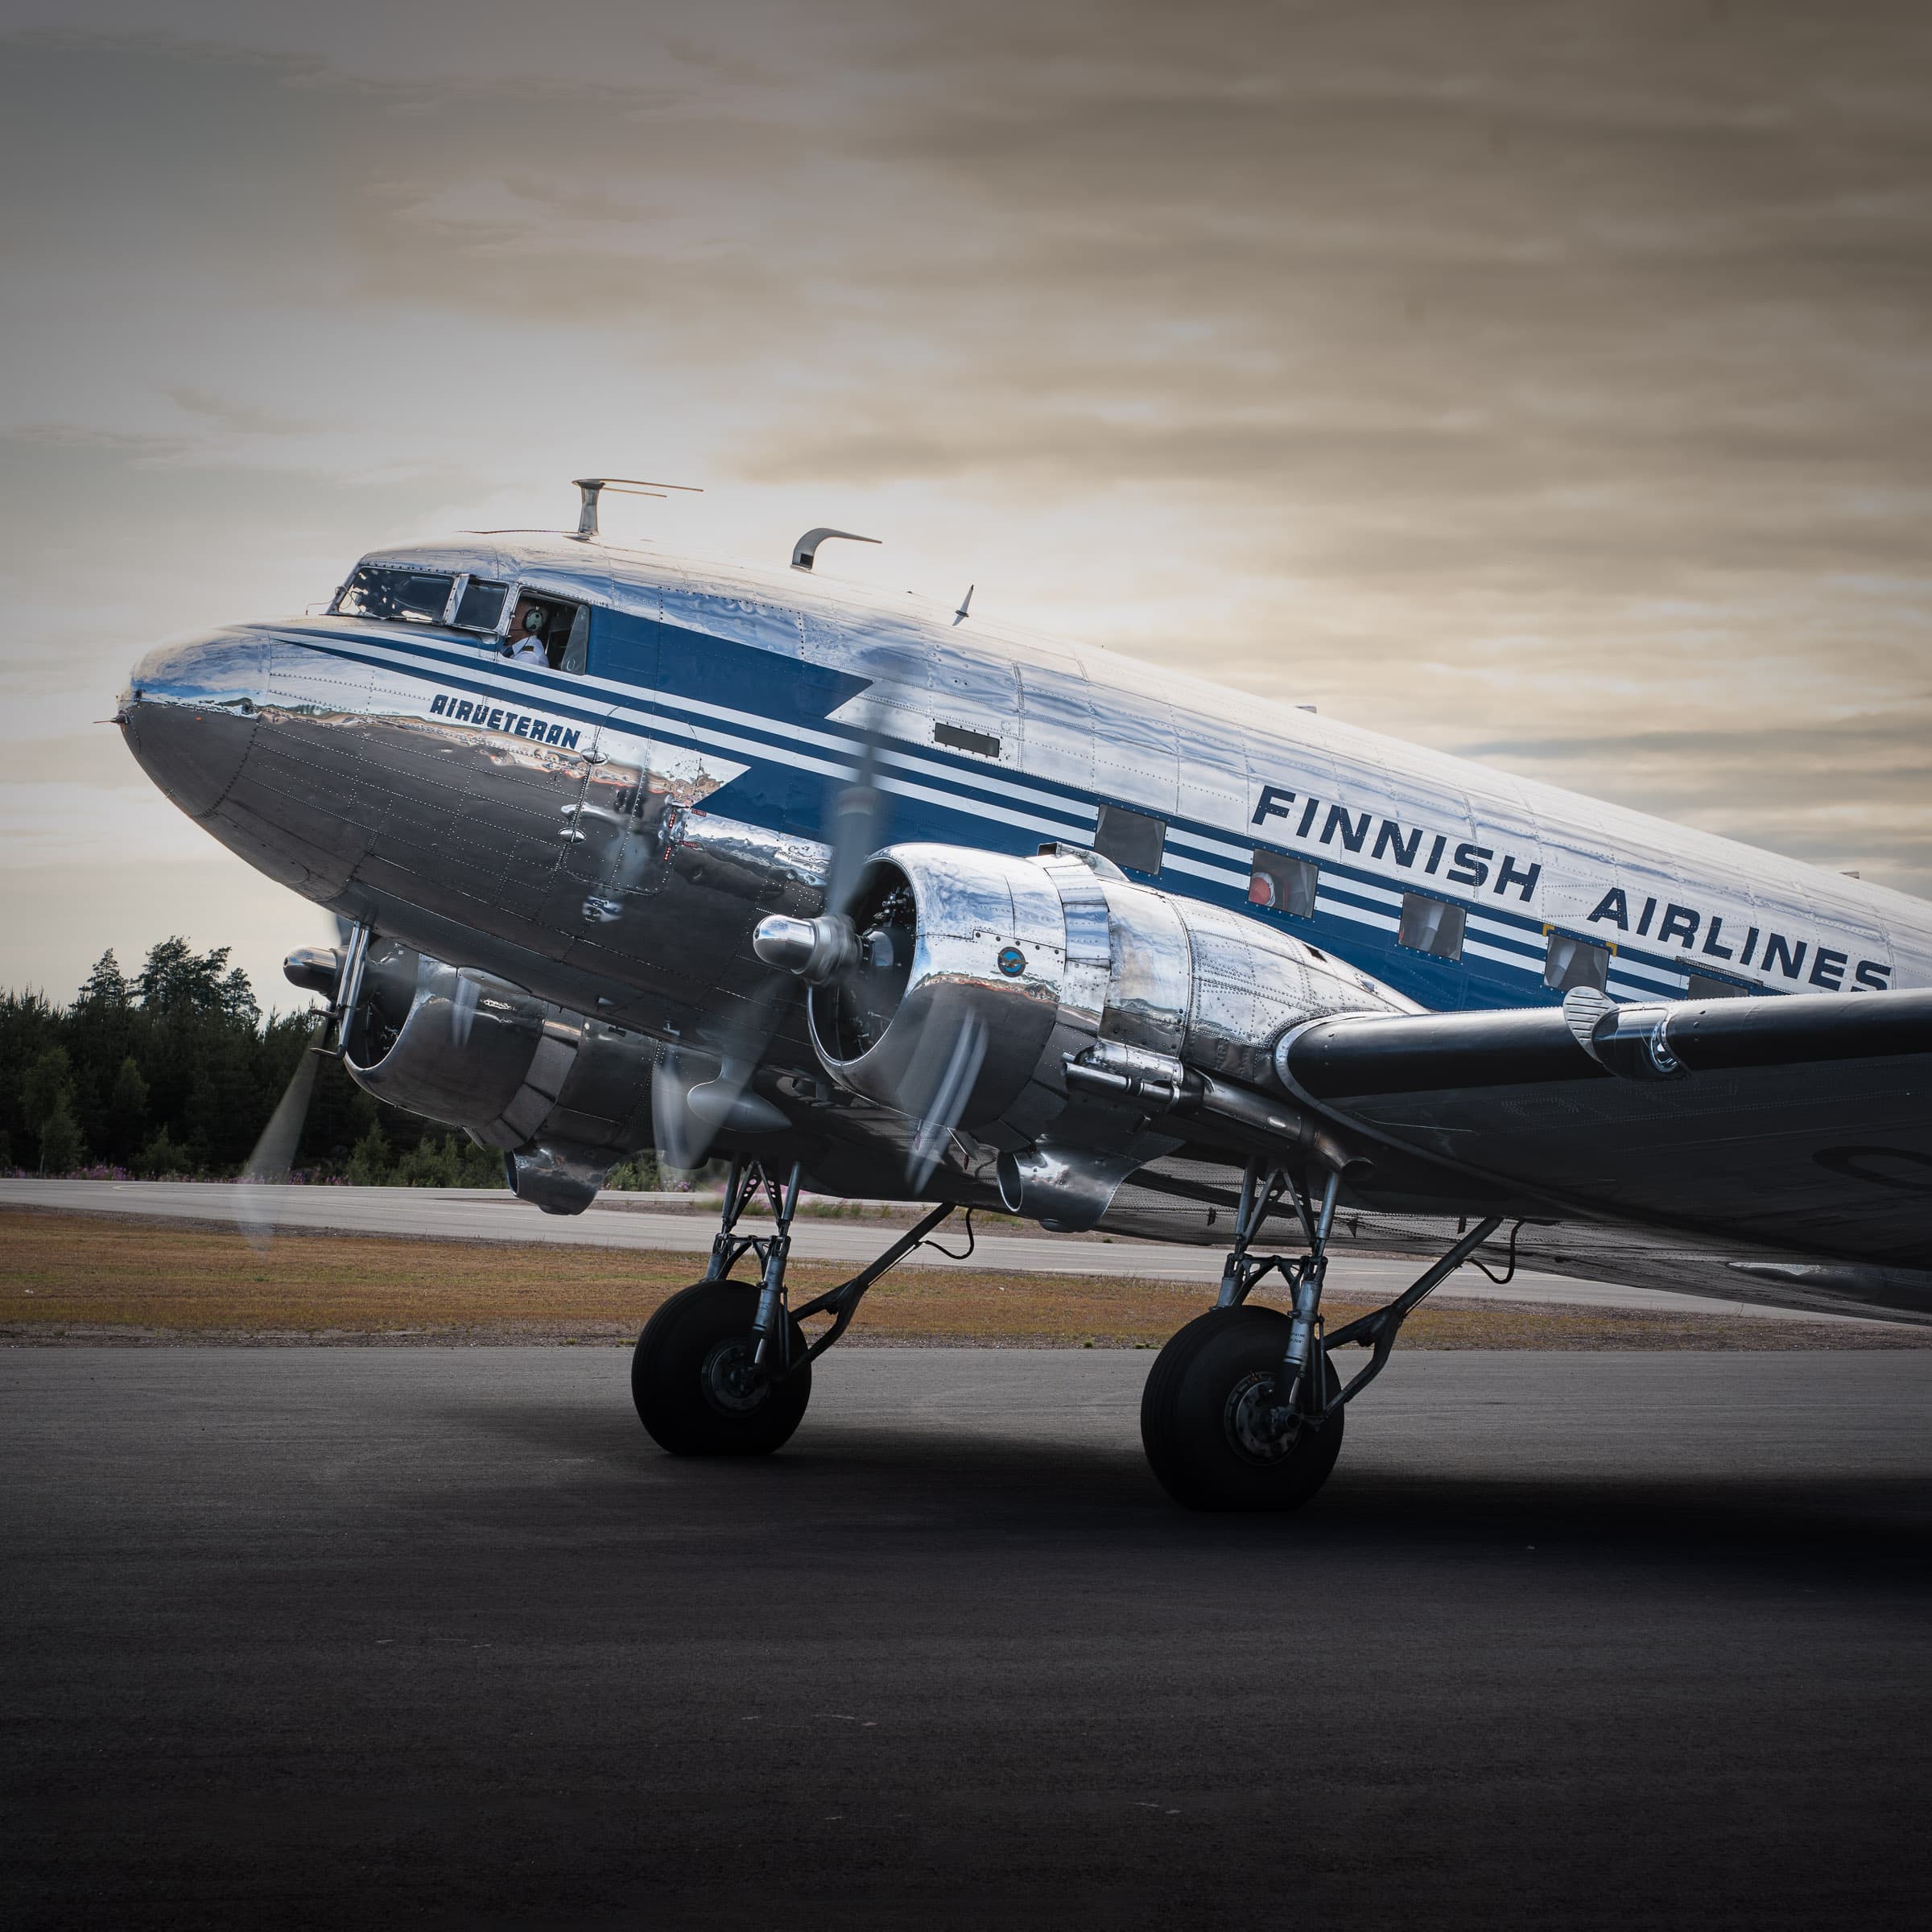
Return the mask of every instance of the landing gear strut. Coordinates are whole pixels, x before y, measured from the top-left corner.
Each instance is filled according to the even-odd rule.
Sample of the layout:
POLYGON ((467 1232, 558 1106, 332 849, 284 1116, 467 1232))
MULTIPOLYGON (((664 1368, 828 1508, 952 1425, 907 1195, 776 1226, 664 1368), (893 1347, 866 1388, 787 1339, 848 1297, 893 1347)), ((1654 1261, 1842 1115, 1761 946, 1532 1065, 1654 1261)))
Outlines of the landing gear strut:
POLYGON ((881 1276, 919 1245, 953 1212, 950 1203, 937 1208, 856 1276, 794 1311, 786 1302, 786 1274, 801 1175, 795 1162, 782 1182, 762 1161, 740 1158, 733 1160, 720 1225, 704 1278, 669 1298, 647 1322, 633 1353, 632 1389, 640 1419, 654 1439, 671 1454, 715 1456, 768 1455, 782 1446, 799 1426, 809 1402, 812 1363, 843 1335, 865 1293, 881 1276), (739 1221, 762 1195, 775 1224, 770 1235, 740 1232, 739 1221), (760 1265, 758 1285, 731 1280, 731 1270, 749 1253, 760 1265), (815 1340, 807 1340, 801 1322, 821 1313, 832 1316, 830 1327, 815 1340))
POLYGON ((1245 1172, 1232 1247, 1224 1270, 1217 1307, 1178 1331, 1158 1356, 1143 1393, 1141 1433, 1151 1468, 1169 1494, 1187 1508, 1223 1511, 1282 1511, 1298 1507, 1318 1491, 1331 1472, 1341 1446, 1345 1406, 1383 1369, 1406 1315, 1496 1232, 1501 1217, 1480 1222, 1395 1300, 1326 1336, 1319 1308, 1340 1176, 1330 1173, 1318 1205, 1298 1174, 1255 1161, 1245 1172), (1291 1191, 1308 1243, 1306 1255, 1254 1255, 1251 1245, 1282 1195, 1291 1191), (1293 1315, 1245 1305, 1253 1287, 1278 1271, 1293 1292, 1293 1315), (1373 1350, 1371 1361, 1344 1386, 1331 1359, 1335 1351, 1352 1343, 1373 1350))

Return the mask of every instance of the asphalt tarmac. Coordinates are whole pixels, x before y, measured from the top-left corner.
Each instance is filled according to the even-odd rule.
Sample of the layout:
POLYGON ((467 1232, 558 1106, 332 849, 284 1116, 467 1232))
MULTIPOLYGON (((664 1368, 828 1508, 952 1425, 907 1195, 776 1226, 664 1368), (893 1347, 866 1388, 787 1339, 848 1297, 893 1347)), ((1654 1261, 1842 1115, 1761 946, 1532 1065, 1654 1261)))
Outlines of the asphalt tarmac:
POLYGON ((1196 1518, 1168 1506, 1141 1463, 1135 1421, 1146 1353, 882 1350, 828 1357, 792 1448, 758 1465, 674 1463, 638 1429, 617 1350, 81 1349, 0 1354, 0 1614, 6 1630, 0 1918, 10 1926, 833 1926, 1872 1927, 1924 1924, 1932 1762, 1928 1540, 1932 1508, 1932 1353, 1415 1356, 1398 1360, 1356 1410, 1337 1476, 1311 1510, 1286 1520, 1196 1518))

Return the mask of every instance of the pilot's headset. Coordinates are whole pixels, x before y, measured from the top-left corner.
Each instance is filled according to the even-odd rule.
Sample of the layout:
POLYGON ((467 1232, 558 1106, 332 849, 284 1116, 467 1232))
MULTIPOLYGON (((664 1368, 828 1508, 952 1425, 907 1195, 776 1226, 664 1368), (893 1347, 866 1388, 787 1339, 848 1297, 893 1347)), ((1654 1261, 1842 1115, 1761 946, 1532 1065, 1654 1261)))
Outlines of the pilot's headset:
MULTIPOLYGON (((523 634, 534 637, 543 629, 544 614, 539 607, 532 605, 525 610, 521 619, 521 630, 523 634)), ((508 656, 513 654, 519 639, 514 637, 506 639, 502 648, 502 654, 508 656)))

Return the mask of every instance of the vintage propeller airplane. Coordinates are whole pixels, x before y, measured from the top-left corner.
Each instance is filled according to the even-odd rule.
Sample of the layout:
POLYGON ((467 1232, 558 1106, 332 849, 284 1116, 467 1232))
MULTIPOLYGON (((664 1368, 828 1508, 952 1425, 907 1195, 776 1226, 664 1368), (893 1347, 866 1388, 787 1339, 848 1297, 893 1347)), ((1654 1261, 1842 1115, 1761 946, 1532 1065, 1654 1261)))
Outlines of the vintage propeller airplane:
MULTIPOLYGON (((118 713, 128 745, 157 786, 218 840, 344 922, 342 944, 291 955, 288 976, 329 1000, 324 1041, 368 1091, 502 1150, 510 1187, 548 1212, 581 1212, 615 1162, 654 1141, 675 1166, 728 1154, 732 1176, 708 1271, 653 1315, 636 1348, 632 1387, 645 1427, 675 1454, 769 1453, 799 1426, 817 1358, 843 1334, 865 1290, 956 1209, 998 1207, 1057 1230, 1099 1229, 1227 1247, 1220 1298, 1157 1356, 1141 1407, 1150 1463, 1175 1499, 1200 1509, 1289 1509, 1315 1492, 1335 1461, 1347 1404, 1381 1368, 1409 1311, 1478 1253, 1736 1298, 1932 1319, 1932 907, 1920 900, 1179 675, 947 612, 830 586, 814 569, 826 528, 801 538, 786 572, 683 564, 599 539, 600 479, 584 479, 576 533, 487 532, 375 551, 356 564, 323 615, 247 624, 156 649, 136 667, 118 713), (793 1307, 785 1280, 793 1213, 803 1187, 930 1203, 931 1212, 841 1289, 793 1307), (1375 1313, 1325 1331, 1321 1302, 1331 1250, 1350 1242, 1432 1258, 1410 1290, 1375 1313), (1248 1300, 1278 1274, 1287 1311, 1248 1300), (1345 1383, 1338 1361, 1351 1344, 1369 1355, 1345 1383)), ((253 1170, 287 1170, 309 1071, 272 1123, 253 1170)))

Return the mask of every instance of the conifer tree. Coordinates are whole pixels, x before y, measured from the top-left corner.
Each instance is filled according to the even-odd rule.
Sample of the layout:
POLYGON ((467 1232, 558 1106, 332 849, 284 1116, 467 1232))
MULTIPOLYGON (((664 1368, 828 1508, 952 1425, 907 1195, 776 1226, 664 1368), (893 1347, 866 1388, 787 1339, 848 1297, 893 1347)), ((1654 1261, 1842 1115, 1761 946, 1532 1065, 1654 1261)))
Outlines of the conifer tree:
POLYGON ((115 950, 110 947, 94 965, 76 997, 76 1008, 97 1011, 122 1012, 131 1004, 131 989, 119 966, 115 950))

